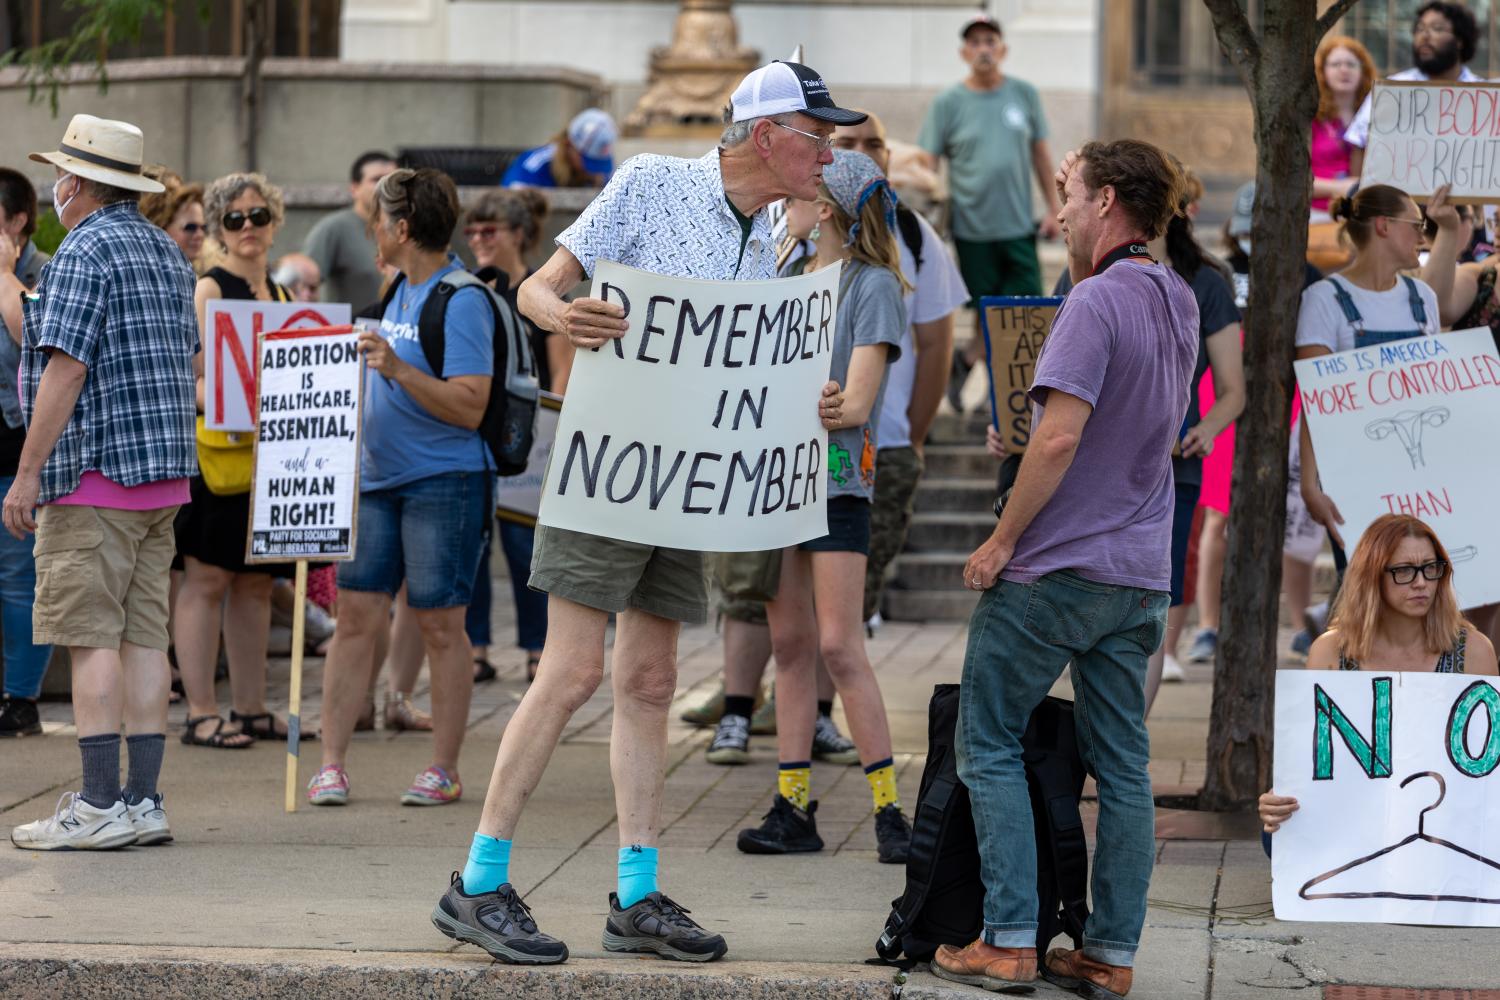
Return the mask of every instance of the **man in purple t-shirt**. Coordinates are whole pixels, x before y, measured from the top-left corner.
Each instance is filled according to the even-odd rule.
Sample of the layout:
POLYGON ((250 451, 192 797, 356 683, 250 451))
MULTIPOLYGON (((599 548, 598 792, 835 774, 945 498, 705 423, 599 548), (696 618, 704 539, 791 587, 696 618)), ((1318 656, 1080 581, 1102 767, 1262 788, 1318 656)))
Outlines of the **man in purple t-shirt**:
POLYGON ((997 989, 1033 982, 1038 973, 1035 843, 1020 742, 1029 718, 1066 665, 1071 665, 1081 752, 1097 776, 1101 803, 1090 915, 1082 949, 1050 952, 1039 972, 1064 988, 1089 987, 1091 996, 1119 997, 1128 992, 1144 915, 1155 846, 1145 696, 1146 661, 1162 639, 1169 596, 1173 484, 1170 455, 1187 407, 1198 346, 1198 311, 1190 286, 1169 267, 1151 260, 1146 244, 1162 230, 1178 203, 1182 173, 1164 153, 1145 142, 1088 143, 1058 171, 1062 222, 1075 286, 1060 310, 1041 354, 1030 393, 1035 405, 1031 442, 994 534, 967 560, 964 584, 983 593, 971 619, 957 734, 958 774, 970 790, 986 891, 983 936, 962 949, 944 945, 935 956, 933 971, 944 978, 997 989))

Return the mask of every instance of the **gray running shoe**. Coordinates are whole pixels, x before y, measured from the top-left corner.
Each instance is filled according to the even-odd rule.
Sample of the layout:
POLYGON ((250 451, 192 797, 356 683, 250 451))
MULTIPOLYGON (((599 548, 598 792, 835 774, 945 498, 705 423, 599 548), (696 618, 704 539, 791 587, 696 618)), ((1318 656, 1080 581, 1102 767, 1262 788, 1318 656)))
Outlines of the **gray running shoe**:
POLYGON ((818 715, 816 719, 812 748, 813 759, 840 765, 851 765, 859 762, 859 752, 854 743, 843 735, 832 718, 825 715, 818 715))
POLYGON ((740 765, 748 763, 750 758, 748 747, 750 732, 750 720, 744 716, 725 714, 720 718, 715 735, 707 751, 706 757, 710 763, 722 765, 740 765))
POLYGON ((610 910, 603 936, 603 946, 606 951, 632 953, 654 953, 664 958, 683 961, 706 962, 721 958, 727 951, 727 944, 721 935, 709 933, 686 915, 689 911, 674 902, 659 891, 654 891, 629 908, 621 909, 616 893, 609 893, 610 910))
POLYGON ((432 913, 432 922, 439 931, 450 938, 479 946, 498 961, 514 964, 558 964, 568 959, 568 949, 563 942, 540 932, 528 908, 510 883, 502 884, 496 891, 472 896, 465 894, 459 872, 453 872, 449 888, 432 913))

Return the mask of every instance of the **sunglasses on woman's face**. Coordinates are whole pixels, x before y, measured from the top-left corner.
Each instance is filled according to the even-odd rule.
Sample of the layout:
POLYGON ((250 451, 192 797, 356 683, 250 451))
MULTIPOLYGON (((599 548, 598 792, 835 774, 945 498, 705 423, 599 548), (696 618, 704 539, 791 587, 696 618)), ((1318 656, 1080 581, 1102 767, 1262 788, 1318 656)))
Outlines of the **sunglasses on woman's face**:
POLYGON ((464 234, 467 240, 471 240, 482 239, 487 240, 495 238, 500 233, 500 227, 495 225, 472 225, 464 228, 464 234))
POLYGON ((180 227, 183 232, 190 235, 206 229, 204 225, 199 223, 185 223, 180 227))
POLYGON ((1408 585, 1414 582, 1419 572, 1426 581, 1437 581, 1442 579, 1446 574, 1448 567, 1447 562, 1442 560, 1433 560, 1420 565, 1402 564, 1394 566, 1386 567, 1385 571, 1390 574, 1394 583, 1398 585, 1408 585))
POLYGON ((221 218, 223 228, 229 231, 240 231, 247 222, 255 228, 264 228, 270 224, 272 218, 270 210, 265 207, 254 207, 247 213, 236 210, 227 213, 221 218))

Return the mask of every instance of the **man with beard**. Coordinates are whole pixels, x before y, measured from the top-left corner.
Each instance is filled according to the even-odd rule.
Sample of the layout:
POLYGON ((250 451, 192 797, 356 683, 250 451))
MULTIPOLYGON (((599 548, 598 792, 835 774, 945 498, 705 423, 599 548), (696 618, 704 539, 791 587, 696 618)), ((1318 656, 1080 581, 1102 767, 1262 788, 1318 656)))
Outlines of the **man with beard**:
MULTIPOLYGON (((1471 72, 1466 64, 1476 55, 1478 28, 1473 14, 1462 4, 1435 0, 1424 4, 1418 11, 1412 28, 1412 58, 1415 67, 1392 74, 1388 79, 1395 81, 1437 81, 1480 82, 1483 78, 1471 72)), ((1355 148, 1351 157, 1350 176, 1359 176, 1369 132, 1372 103, 1372 96, 1367 96, 1344 135, 1345 141, 1355 148)))

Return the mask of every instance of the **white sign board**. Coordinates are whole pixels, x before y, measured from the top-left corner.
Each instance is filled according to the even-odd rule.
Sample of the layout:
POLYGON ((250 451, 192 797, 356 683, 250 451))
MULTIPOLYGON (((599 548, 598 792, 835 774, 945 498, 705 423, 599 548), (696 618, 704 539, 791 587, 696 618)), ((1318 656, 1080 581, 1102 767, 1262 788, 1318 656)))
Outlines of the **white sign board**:
POLYGON ((205 422, 209 429, 232 431, 254 430, 255 370, 256 339, 261 333, 286 329, 329 327, 350 323, 351 311, 349 304, 326 303, 265 302, 252 300, 215 300, 207 302, 203 343, 205 422))
POLYGON ((1375 85, 1371 98, 1370 129, 1361 172, 1361 185, 1390 184, 1417 198, 1425 198, 1445 184, 1451 185, 1450 200, 1475 203, 1500 201, 1500 123, 1500 85, 1483 83, 1381 81, 1375 85))
POLYGON ((826 534, 827 436, 818 418, 818 398, 829 375, 840 267, 830 267, 797 277, 767 281, 715 282, 665 277, 602 261, 596 267, 591 295, 625 306, 629 328, 623 338, 575 357, 541 504, 539 523, 639 543, 705 551, 758 551, 789 546, 826 534))
POLYGON ((343 327, 319 330, 285 331, 261 335, 258 350, 259 396, 247 562, 272 562, 305 559, 332 561, 353 559, 359 476, 363 372, 356 331, 343 327))
POLYGON ((544 476, 555 442, 562 397, 543 391, 539 396, 535 434, 526 469, 518 475, 501 477, 496 482, 496 515, 507 520, 534 526, 540 507, 544 476))
POLYGON ((1350 551, 1369 524, 1384 513, 1410 513, 1431 525, 1449 551, 1455 570, 1454 581, 1462 607, 1474 607, 1500 600, 1500 520, 1493 515, 1500 492, 1500 465, 1481 458, 1475 443, 1491 440, 1500 424, 1500 358, 1487 328, 1396 341, 1295 362, 1303 419, 1308 421, 1321 483, 1346 520, 1340 531, 1350 551))
POLYGON ((1500 780, 1493 773, 1500 760, 1500 695, 1495 678, 1416 672, 1282 670, 1277 673, 1274 792, 1298 799, 1299 808, 1273 837, 1273 903, 1277 919, 1480 926, 1500 926, 1500 780))

